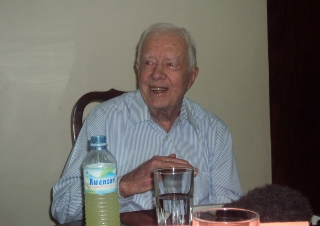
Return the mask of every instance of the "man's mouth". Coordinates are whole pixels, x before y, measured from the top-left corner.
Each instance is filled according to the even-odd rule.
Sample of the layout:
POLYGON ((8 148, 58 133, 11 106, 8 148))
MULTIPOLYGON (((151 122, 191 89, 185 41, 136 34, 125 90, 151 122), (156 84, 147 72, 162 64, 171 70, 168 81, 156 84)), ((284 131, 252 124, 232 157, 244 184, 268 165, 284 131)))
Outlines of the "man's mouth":
POLYGON ((168 88, 156 87, 151 87, 151 91, 156 93, 160 93, 166 91, 167 89, 168 88))

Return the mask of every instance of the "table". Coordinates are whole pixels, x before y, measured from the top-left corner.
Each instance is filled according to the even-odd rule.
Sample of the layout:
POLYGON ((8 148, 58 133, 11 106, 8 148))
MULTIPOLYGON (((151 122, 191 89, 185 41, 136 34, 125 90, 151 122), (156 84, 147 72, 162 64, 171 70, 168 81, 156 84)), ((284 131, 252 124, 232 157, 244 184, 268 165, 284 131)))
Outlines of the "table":
MULTIPOLYGON (((151 209, 153 210, 148 210, 138 211, 123 213, 120 214, 121 226, 157 226, 156 213, 155 209, 151 209)), ((81 221, 76 221, 68 223, 57 225, 55 226, 85 226, 85 221, 83 220, 81 221)), ((195 206, 193 211, 197 211, 203 209, 215 207, 216 208, 222 207, 224 205, 206 205, 202 206, 195 206)), ((312 219, 312 225, 320 225, 316 223, 319 221, 320 223, 320 216, 313 216, 312 219)))
MULTIPOLYGON (((138 211, 123 213, 120 214, 121 226, 157 226, 156 212, 155 209, 151 209, 153 210, 148 210, 138 211)), ((85 221, 83 220, 81 221, 76 221, 59 225, 60 226, 85 226, 85 221)))

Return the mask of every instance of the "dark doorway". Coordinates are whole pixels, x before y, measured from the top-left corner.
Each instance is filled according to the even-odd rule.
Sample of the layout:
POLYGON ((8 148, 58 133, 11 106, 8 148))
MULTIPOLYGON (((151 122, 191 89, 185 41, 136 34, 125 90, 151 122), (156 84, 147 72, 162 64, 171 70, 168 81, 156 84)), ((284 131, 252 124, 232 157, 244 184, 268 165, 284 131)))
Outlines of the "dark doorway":
POLYGON ((320 215, 320 0, 267 0, 268 20, 269 62, 270 104, 271 136, 272 158, 272 182, 275 184, 285 185, 294 188, 298 190, 308 197, 315 215, 320 215))

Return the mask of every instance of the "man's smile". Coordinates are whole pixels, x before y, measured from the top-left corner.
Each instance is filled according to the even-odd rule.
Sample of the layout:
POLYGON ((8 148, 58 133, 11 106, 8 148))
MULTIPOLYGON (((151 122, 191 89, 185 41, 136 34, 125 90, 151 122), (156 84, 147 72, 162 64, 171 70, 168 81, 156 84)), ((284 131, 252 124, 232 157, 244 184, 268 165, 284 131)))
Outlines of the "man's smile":
POLYGON ((152 87, 150 88, 152 92, 159 93, 164 92, 168 90, 167 88, 159 87, 152 87))

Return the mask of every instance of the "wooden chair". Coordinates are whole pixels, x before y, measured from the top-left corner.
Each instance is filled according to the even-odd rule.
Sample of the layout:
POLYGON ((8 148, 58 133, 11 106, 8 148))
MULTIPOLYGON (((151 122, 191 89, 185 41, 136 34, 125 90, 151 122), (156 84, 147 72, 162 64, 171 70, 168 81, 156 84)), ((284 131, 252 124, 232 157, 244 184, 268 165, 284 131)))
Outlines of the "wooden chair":
POLYGON ((83 114, 85 107, 89 104, 93 102, 103 102, 107 100, 111 99, 125 93, 125 92, 113 89, 111 89, 105 92, 99 92, 97 91, 84 94, 75 104, 72 111, 71 121, 72 127, 72 136, 73 142, 74 144, 76 140, 81 129, 83 122, 83 114))

